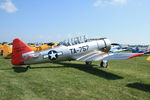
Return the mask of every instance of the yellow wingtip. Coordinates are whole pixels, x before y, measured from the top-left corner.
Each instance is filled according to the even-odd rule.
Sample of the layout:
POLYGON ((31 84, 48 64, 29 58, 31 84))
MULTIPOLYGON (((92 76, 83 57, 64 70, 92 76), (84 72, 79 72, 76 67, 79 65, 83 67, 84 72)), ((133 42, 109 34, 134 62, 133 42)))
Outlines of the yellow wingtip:
POLYGON ((150 56, 145 60, 150 61, 150 56))

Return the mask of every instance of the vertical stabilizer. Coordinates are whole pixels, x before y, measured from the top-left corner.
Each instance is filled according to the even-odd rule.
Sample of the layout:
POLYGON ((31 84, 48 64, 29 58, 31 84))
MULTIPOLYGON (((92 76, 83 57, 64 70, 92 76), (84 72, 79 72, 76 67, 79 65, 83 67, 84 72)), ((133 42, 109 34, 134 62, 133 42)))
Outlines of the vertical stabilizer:
POLYGON ((24 60, 22 56, 22 54, 30 52, 32 52, 31 48, 24 43, 24 42, 17 38, 13 40, 13 47, 12 54, 13 52, 12 57, 12 61, 11 61, 13 65, 24 65, 24 61, 23 63, 24 60))

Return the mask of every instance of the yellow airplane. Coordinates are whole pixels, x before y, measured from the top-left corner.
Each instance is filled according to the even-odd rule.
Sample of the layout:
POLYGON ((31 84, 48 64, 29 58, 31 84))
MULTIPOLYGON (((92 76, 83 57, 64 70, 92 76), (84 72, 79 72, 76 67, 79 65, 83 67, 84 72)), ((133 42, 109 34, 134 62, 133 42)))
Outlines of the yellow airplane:
POLYGON ((0 42, 0 55, 2 55, 3 50, 3 46, 0 42))
POLYGON ((150 61, 150 56, 145 60, 150 61))
MULTIPOLYGON (((9 58, 11 57, 12 53, 12 46, 8 45, 8 43, 4 43, 4 45, 1 44, 0 47, 1 52, 4 57, 9 58)), ((53 45, 55 47, 59 45, 56 43, 52 43, 50 44, 46 44, 39 46, 33 45, 29 45, 29 46, 33 51, 37 52, 51 48, 52 48, 53 45)))
POLYGON ((1 54, 5 57, 11 57, 12 53, 12 46, 8 45, 8 43, 5 43, 3 46, 3 54, 1 54))
POLYGON ((40 46, 30 45, 29 46, 33 51, 37 52, 48 49, 52 48, 54 46, 55 47, 59 45, 56 43, 50 43, 48 44, 44 44, 40 46))

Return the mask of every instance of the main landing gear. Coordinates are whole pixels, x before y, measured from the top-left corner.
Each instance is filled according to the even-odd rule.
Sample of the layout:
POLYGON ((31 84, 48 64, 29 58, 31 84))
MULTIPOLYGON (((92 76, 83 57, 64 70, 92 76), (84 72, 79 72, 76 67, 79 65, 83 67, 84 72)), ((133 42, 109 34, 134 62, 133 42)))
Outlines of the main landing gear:
POLYGON ((108 61, 107 60, 103 60, 100 64, 100 67, 107 68, 108 66, 108 61))

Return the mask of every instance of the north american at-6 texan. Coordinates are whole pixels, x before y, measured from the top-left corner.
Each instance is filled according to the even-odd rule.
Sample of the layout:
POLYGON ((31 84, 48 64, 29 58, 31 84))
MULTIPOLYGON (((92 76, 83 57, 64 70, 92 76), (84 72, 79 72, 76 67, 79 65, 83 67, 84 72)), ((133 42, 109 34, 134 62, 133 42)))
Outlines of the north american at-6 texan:
POLYGON ((119 59, 129 59, 138 56, 143 55, 143 53, 110 53, 111 44, 110 40, 106 38, 92 39, 87 39, 81 42, 82 41, 76 41, 73 43, 72 44, 68 42, 68 44, 65 43, 57 47, 49 49, 43 51, 37 52, 32 51, 25 43, 20 40, 20 39, 17 38, 13 40, 13 47, 12 64, 15 65, 27 65, 27 68, 30 68, 30 65, 34 64, 45 63, 50 62, 67 61, 75 60, 85 62, 86 64, 90 64, 94 61, 101 61, 100 64, 101 67, 107 67, 108 65, 108 60, 119 59))

